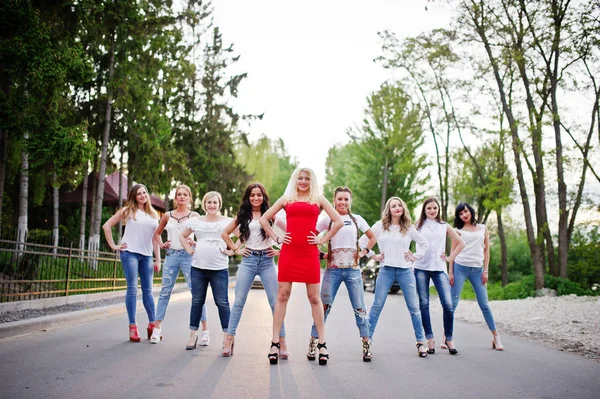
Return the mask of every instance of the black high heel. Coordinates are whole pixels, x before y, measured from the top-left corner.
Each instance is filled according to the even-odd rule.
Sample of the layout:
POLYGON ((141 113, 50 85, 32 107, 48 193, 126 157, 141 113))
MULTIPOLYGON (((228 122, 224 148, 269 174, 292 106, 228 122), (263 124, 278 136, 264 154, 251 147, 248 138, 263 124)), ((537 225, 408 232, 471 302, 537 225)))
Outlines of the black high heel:
POLYGON ((417 342, 416 347, 417 347, 418 355, 418 356, 423 358, 426 357, 427 357, 427 351, 425 345, 424 346, 421 342, 417 342), (425 350, 421 351, 421 349, 422 348, 425 350))
MULTIPOLYGON (((318 358, 319 356, 319 365, 327 365, 328 360, 329 358, 329 354, 323 354, 319 353, 318 358)), ((327 348, 326 343, 320 344, 319 342, 317 345, 317 350, 319 350, 322 348, 328 349, 327 348)))
POLYGON ((455 355, 458 354, 458 350, 455 348, 450 348, 448 345, 448 341, 446 340, 445 339, 444 343, 447 347, 448 350, 451 355, 455 355))
POLYGON ((427 345, 427 353, 430 354, 435 354, 435 340, 431 339, 429 339, 427 345), (431 348, 430 349, 429 344, 431 340, 433 343, 433 348, 431 348))
POLYGON ((269 360, 271 365, 275 365, 278 364, 279 352, 280 347, 280 343, 279 342, 275 343, 276 342, 271 342, 271 347, 269 348, 275 347, 279 350, 278 351, 277 353, 269 353, 268 356, 269 360))

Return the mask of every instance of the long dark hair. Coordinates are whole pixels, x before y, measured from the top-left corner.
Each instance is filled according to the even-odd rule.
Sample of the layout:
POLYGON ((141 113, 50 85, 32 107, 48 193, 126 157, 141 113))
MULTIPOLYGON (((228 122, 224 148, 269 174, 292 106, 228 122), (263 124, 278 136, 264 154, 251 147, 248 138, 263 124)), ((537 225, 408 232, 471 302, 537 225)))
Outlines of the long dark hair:
POLYGON ((435 219, 439 224, 443 223, 443 222, 440 216, 440 211, 441 211, 439 202, 438 201, 435 197, 428 197, 424 202, 422 206, 421 213, 419 219, 417 220, 416 227, 418 231, 422 226, 427 218, 426 211, 426 206, 431 203, 434 202, 437 204, 438 208, 438 213, 435 219))
POLYGON ((475 218, 475 212, 473 208, 467 203, 460 203, 456 208, 455 214, 454 225, 456 228, 461 229, 463 228, 465 224, 462 220, 459 215, 464 209, 468 209, 471 215, 471 218, 470 223, 474 225, 478 224, 475 218))
MULTIPOLYGON (((254 183, 247 186, 243 196, 240 208, 237 214, 237 221, 240 233, 239 237, 242 242, 246 242, 250 236, 250 230, 249 225, 253 218, 252 213, 252 206, 250 202, 250 195, 253 189, 258 188, 260 189, 263 196, 263 202, 260 209, 262 216, 269 208, 269 197, 263 185, 259 183, 254 183)), ((268 238, 263 228, 261 226, 261 234, 264 239, 268 238)))

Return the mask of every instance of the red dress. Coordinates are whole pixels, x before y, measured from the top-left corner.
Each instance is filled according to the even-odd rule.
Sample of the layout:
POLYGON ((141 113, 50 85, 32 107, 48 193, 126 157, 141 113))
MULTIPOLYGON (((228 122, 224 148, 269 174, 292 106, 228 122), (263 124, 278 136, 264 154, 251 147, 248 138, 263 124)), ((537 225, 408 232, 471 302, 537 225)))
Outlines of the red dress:
POLYGON ((311 284, 316 284, 320 283, 320 269, 319 250, 316 245, 308 243, 308 237, 312 232, 317 233, 316 226, 318 216, 320 212, 318 205, 305 202, 293 202, 285 206, 287 223, 286 231, 291 234, 291 243, 282 246, 278 263, 278 281, 283 282, 299 282, 311 284))

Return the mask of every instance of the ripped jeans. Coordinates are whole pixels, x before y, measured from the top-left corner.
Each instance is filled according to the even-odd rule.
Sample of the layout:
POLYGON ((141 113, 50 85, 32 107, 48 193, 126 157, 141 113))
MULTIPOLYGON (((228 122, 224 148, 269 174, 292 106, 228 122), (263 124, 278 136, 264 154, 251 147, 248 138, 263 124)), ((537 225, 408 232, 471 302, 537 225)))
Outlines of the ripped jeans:
POLYGON ((419 342, 424 342, 425 338, 416 286, 416 280, 412 268, 405 268, 386 266, 380 268, 376 283, 374 301, 369 313, 370 333, 370 337, 372 338, 381 312, 385 304, 388 293, 394 281, 398 282, 400 286, 408 309, 410 313, 416 340, 419 342))
MULTIPOLYGON (((156 320, 162 321, 165 319, 166 311, 180 269, 191 292, 191 279, 190 275, 191 269, 192 255, 190 255, 183 249, 179 250, 169 249, 166 254, 162 272, 162 286, 157 305, 157 311, 156 320)), ((206 305, 204 305, 202 312, 201 321, 207 321, 206 305)))
MULTIPOLYGON (((362 276, 359 269, 345 268, 327 268, 324 275, 321 287, 321 298, 325 310, 324 315, 326 321, 341 283, 344 282, 348 291, 351 304, 353 308, 357 326, 361 337, 369 337, 369 319, 364 304, 364 293, 362 276)), ((311 337, 319 338, 314 323, 311 330, 311 337)))

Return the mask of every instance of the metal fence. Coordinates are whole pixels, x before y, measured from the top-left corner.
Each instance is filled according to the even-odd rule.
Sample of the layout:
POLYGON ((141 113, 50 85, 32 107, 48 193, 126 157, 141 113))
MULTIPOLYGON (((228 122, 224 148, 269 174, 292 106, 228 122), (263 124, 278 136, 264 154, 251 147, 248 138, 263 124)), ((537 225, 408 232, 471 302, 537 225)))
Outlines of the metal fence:
MULTIPOLYGON (((67 246, 55 246, 50 243, 47 234, 42 236, 30 235, 19 241, 14 230, 1 229, 0 234, 0 302, 18 301, 71 295, 78 294, 122 290, 126 288, 126 282, 120 262, 118 253, 114 252, 81 250, 71 243, 67 246)), ((162 271, 154 276, 154 285, 161 285, 162 271)), ((183 282, 184 278, 180 276, 177 282, 183 282)))

